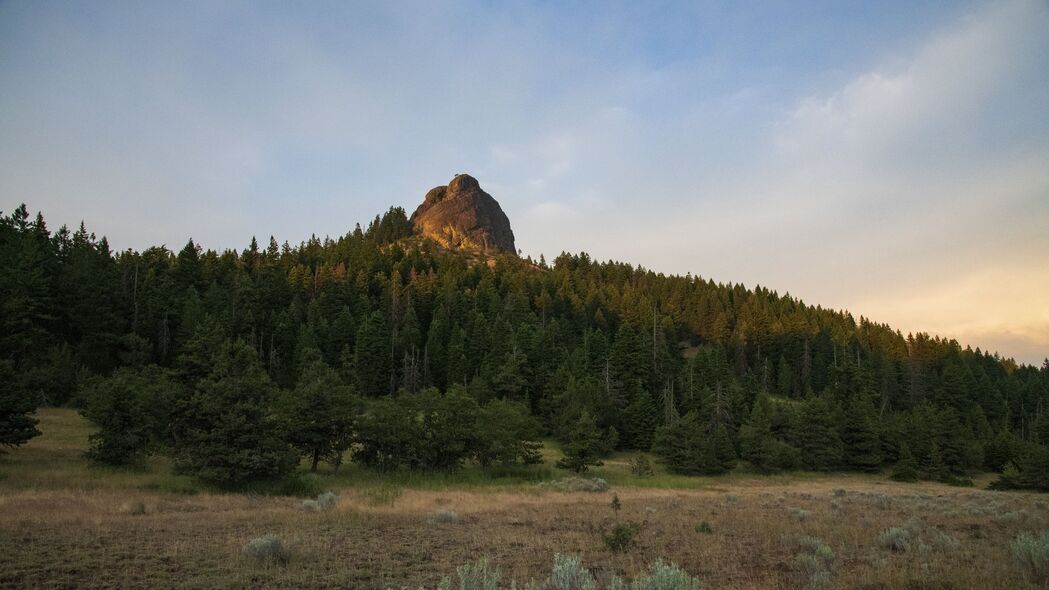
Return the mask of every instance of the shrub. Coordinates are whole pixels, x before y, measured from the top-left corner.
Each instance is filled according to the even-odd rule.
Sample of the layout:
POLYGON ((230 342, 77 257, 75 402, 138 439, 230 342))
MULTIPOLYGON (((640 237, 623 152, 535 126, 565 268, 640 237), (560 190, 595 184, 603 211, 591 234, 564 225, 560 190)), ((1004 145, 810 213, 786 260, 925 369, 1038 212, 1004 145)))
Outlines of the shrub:
POLYGON ((906 552, 910 547, 909 534, 907 530, 899 527, 893 527, 883 531, 879 536, 878 541, 879 545, 883 548, 891 550, 895 552, 906 552))
POLYGON ((285 564, 290 560, 290 551, 278 536, 274 534, 268 534, 250 541, 242 548, 242 554, 257 561, 264 562, 271 561, 276 563, 285 564))
POLYGON ((500 569, 496 566, 490 565, 487 556, 475 562, 462 565, 457 568, 457 573, 459 580, 459 586, 460 590, 499 590, 499 583, 501 576, 500 569))
POLYGON ((696 532, 704 534, 712 534, 713 530, 711 526, 707 521, 703 521, 695 527, 696 532))
POLYGON ((315 499, 307 499, 302 501, 300 508, 304 510, 320 512, 332 509, 336 504, 338 499, 337 495, 329 491, 321 494, 315 499))
POLYGON ((546 586, 553 590, 596 590, 597 584, 590 572, 584 567, 578 557, 555 554, 553 567, 546 586))
POLYGON ((646 455, 639 454, 630 460, 631 473, 636 476, 641 477, 651 477, 654 473, 651 461, 646 455))
POLYGON ((658 561, 650 567, 648 572, 640 575, 634 580, 631 586, 632 590, 700 590, 701 586, 698 580, 672 563, 668 564, 661 561, 658 561))
POLYGON ((833 568, 834 554, 832 549, 820 539, 809 536, 796 538, 797 545, 802 550, 795 557, 795 566, 800 575, 804 587, 811 588, 822 588, 830 583, 833 575, 833 568))
POLYGON ((833 495, 836 497, 842 497, 846 495, 847 491, 842 488, 838 488, 833 491, 833 495))
POLYGON ((613 551, 622 551, 627 549, 634 545, 636 536, 640 530, 640 525, 632 522, 616 523, 609 532, 602 535, 606 546, 613 551))
POLYGON ((458 514, 453 511, 443 510, 437 510, 429 515, 427 519, 427 523, 432 525, 435 524, 449 524, 458 522, 459 518, 458 514))
POLYGON ((539 487, 550 488, 565 492, 579 491, 592 492, 603 492, 609 490, 609 485, 606 480, 599 478, 595 478, 589 479, 571 476, 558 480, 540 483, 539 487))
POLYGON ((1027 533, 1023 533, 1016 537, 1011 546, 1014 559, 1023 571, 1025 575, 1037 581, 1049 579, 1049 532, 1042 532, 1037 536, 1027 533))
POLYGON ((802 522, 806 520, 811 516, 812 512, 799 508, 793 507, 788 509, 789 515, 791 519, 798 522, 802 522))

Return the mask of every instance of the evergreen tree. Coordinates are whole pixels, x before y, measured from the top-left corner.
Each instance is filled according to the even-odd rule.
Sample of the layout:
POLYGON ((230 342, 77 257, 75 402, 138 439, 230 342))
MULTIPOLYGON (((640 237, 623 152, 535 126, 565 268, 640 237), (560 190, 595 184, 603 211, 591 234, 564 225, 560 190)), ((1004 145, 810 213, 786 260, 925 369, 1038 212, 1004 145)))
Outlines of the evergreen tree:
POLYGON ((774 469, 775 453, 775 439, 772 432, 771 413, 770 404, 767 395, 760 395, 755 401, 749 420, 740 428, 740 441, 742 458, 749 462, 753 468, 766 474, 774 469))
POLYGON ((805 466, 810 469, 818 471, 830 471, 840 467, 843 453, 843 445, 838 428, 839 420, 836 405, 829 395, 812 396, 805 402, 802 412, 797 437, 805 466))
POLYGON ((584 409, 570 434, 569 440, 564 446, 564 457, 557 462, 558 467, 571 470, 577 473, 584 473, 592 466, 599 466, 603 464, 599 457, 602 447, 602 437, 592 416, 584 409))
POLYGON ((918 465, 916 460, 906 443, 902 443, 899 448, 899 457, 897 462, 894 467, 892 474, 892 479, 903 482, 910 482, 917 481, 919 477, 918 465))
POLYGON ((8 360, 0 360, 0 447, 14 448, 23 444, 41 433, 36 429, 37 420, 30 415, 35 412, 35 405, 30 395, 17 383, 12 362, 8 360))
POLYGON ((373 397, 391 393, 391 342, 386 323, 381 313, 374 312, 368 316, 356 335, 354 362, 358 390, 362 395, 373 397))
POLYGON ((842 438, 844 445, 844 463, 847 468, 862 471, 876 472, 881 469, 882 462, 881 441, 879 435, 880 428, 876 411, 868 395, 858 394, 849 401, 842 427, 842 438))
POLYGON ((113 465, 126 465, 139 463, 165 443, 172 405, 179 395, 179 387, 170 371, 153 365, 139 368, 121 368, 108 378, 97 378, 84 388, 82 414, 98 426, 98 431, 89 436, 90 447, 86 456, 97 462, 113 465))
POLYGON ((700 474, 713 475, 727 472, 735 466, 736 457, 732 442, 731 434, 723 425, 702 420, 696 412, 690 412, 671 425, 662 427, 657 434, 653 450, 663 461, 668 469, 676 473, 691 475, 700 474))
POLYGON ((317 357, 304 368, 293 391, 283 394, 282 413, 286 440, 310 460, 311 471, 316 471, 319 461, 326 458, 338 464, 342 454, 352 443, 352 430, 355 414, 355 401, 352 389, 343 383, 338 374, 317 357))
POLYGON ((256 352, 248 344, 238 341, 221 347, 212 360, 210 373, 198 382, 191 395, 176 403, 174 437, 176 467, 181 471, 215 484, 238 485, 257 480, 281 478, 291 472, 297 462, 295 454, 282 439, 272 408, 275 388, 259 364, 256 352))

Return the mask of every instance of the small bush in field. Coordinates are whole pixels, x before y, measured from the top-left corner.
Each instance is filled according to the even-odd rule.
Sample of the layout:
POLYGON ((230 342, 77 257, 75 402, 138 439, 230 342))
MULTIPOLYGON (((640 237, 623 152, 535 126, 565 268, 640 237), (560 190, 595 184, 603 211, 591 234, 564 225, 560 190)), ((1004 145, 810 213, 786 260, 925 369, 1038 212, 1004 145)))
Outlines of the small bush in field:
POLYGON ((458 514, 454 511, 442 510, 438 510, 428 515, 427 522, 430 524, 449 524, 458 522, 459 518, 458 514))
POLYGON ((331 492, 326 492, 321 494, 315 499, 311 499, 303 500, 299 507, 303 510, 320 512, 332 509, 336 504, 338 499, 337 495, 331 492))
POLYGON ((880 535, 878 541, 879 545, 883 548, 888 549, 894 552, 906 552, 910 547, 909 533, 906 529, 898 527, 893 527, 883 531, 880 535))
POLYGON ((636 476, 641 477, 649 477, 653 475, 654 471, 650 460, 647 456, 640 454, 631 459, 630 462, 631 473, 636 476))
POLYGON ((629 548, 635 544, 635 539, 640 529, 640 525, 636 523, 628 522, 615 524, 609 532, 602 535, 605 543, 608 548, 614 551, 623 551, 629 548))
POLYGON ((820 539, 809 536, 802 536, 795 539, 796 544, 801 551, 795 556, 795 568, 801 580, 801 587, 816 589, 826 587, 833 579, 834 551, 820 539))
POLYGON ((811 515, 810 511, 799 508, 789 508, 788 511, 791 519, 798 522, 802 522, 808 520, 811 515))
POLYGON ((1049 580, 1049 532, 1043 532, 1036 536, 1028 533, 1019 534, 1011 544, 1012 553, 1014 558, 1026 576, 1038 581, 1049 580))
POLYGON ((488 558, 484 557, 476 562, 465 564, 457 568, 457 573, 459 580, 459 586, 460 590, 499 590, 499 582, 501 577, 501 573, 499 568, 490 564, 488 558))
POLYGON ((263 536, 249 541, 242 549, 242 554, 247 557, 263 562, 271 561, 276 563, 285 564, 290 560, 290 551, 278 536, 274 534, 267 534, 263 536))
POLYGON ((696 532, 704 534, 712 534, 713 530, 711 526, 707 521, 703 521, 695 527, 696 532))
POLYGON ((833 495, 836 497, 841 497, 846 495, 847 493, 845 489, 842 488, 838 488, 833 491, 833 495))
POLYGON ((550 576, 546 586, 552 590, 597 590, 597 584, 590 572, 584 567, 578 557, 556 554, 550 576))
POLYGON ((701 586, 698 580, 674 564, 669 564, 658 561, 650 567, 648 572, 639 575, 633 582, 631 586, 631 590, 700 590, 701 586))
POLYGON ((549 488, 565 492, 581 491, 590 492, 603 492, 609 490, 609 485, 606 480, 599 478, 594 478, 590 479, 571 476, 558 480, 540 483, 540 487, 549 488))

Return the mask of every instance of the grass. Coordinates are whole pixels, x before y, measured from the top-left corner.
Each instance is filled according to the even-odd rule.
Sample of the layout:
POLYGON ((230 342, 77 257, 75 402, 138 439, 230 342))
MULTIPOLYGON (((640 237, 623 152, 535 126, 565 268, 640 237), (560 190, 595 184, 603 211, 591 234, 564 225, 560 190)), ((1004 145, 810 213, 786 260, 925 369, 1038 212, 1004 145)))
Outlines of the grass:
POLYGON ((1030 589, 1044 585, 1027 562, 1013 556, 1015 538, 1049 529, 1049 504, 1037 494, 995 492, 930 483, 900 484, 878 476, 792 474, 765 478, 739 472, 716 478, 683 478, 665 473, 657 463, 654 476, 638 479, 629 473, 630 453, 614 457, 584 476, 607 478, 621 501, 620 519, 645 523, 634 544, 622 553, 606 547, 601 534, 616 523, 609 507, 611 493, 562 492, 540 489, 534 481, 564 477, 566 471, 540 466, 500 474, 469 467, 455 474, 378 474, 348 466, 337 475, 324 471, 309 479, 340 496, 336 505, 327 511, 304 511, 298 497, 220 492, 171 474, 168 463, 154 459, 141 469, 124 471, 91 467, 82 456, 90 429, 73 411, 40 411, 42 437, 0 458, 0 587, 109 588, 171 587, 290 588, 348 587, 369 589, 433 587, 459 567, 487 555, 506 580, 546 579, 554 553, 576 556, 603 586, 614 576, 634 580, 660 559, 677 565, 707 588, 750 588, 780 590, 819 583, 820 588, 953 588, 1030 589), (270 533, 293 550, 281 565, 242 557, 245 545, 270 533), (910 550, 898 553, 879 545, 879 533, 894 527, 910 530, 910 550), (429 526, 427 517, 440 511, 457 514, 455 524, 429 526), (810 513, 803 521, 792 518, 790 507, 810 513))

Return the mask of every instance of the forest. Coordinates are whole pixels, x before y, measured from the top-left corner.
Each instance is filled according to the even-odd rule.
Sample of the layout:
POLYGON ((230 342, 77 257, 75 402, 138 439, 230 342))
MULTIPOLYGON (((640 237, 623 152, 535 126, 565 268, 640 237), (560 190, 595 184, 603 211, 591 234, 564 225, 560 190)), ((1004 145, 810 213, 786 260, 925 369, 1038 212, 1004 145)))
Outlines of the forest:
POLYGON ((209 251, 190 240, 177 252, 163 246, 117 252, 85 228, 51 230, 23 205, 0 219, 0 447, 17 447, 37 434, 33 411, 44 406, 74 407, 98 426, 88 456, 102 464, 134 464, 153 454, 168 455, 180 471, 222 486, 289 477, 298 469, 348 460, 379 470, 449 470, 469 462, 484 466, 537 463, 543 438, 557 439, 566 453, 559 465, 582 473, 614 450, 653 451, 674 473, 718 474, 741 468, 764 474, 787 470, 883 472, 903 481, 926 479, 964 485, 977 472, 1001 472, 994 487, 1049 490, 1049 359, 1039 368, 924 333, 909 334, 849 313, 813 306, 765 287, 718 283, 698 276, 669 276, 621 262, 597 262, 585 253, 560 255, 551 261, 450 251, 414 234, 403 209, 395 208, 337 239, 313 237, 297 246, 252 240, 244 250, 209 251))

